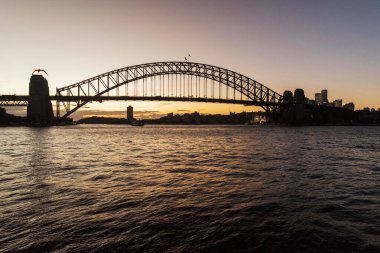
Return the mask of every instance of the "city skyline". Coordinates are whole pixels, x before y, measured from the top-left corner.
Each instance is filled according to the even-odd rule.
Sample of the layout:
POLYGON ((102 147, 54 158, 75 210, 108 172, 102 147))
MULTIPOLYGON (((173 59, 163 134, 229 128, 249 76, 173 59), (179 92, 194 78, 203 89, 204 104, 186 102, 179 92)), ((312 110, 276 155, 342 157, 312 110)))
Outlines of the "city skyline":
MULTIPOLYGON (((378 47, 380 43, 379 13, 380 5, 379 1, 324 1, 317 3, 310 1, 289 1, 285 4, 279 1, 266 2, 262 1, 238 1, 233 3, 226 1, 191 2, 177 1, 121 1, 103 2, 99 1, 63 2, 36 1, 18 2, 4 1, 0 17, 0 33, 8 35, 3 38, 0 65, 0 94, 27 94, 30 75, 35 67, 47 69, 51 95, 56 89, 117 68, 149 62, 171 60, 181 61, 186 54, 191 53, 191 61, 211 64, 234 70, 257 80, 279 93, 297 88, 304 88, 307 97, 314 98, 314 94, 324 89, 329 90, 329 100, 343 99, 343 103, 354 102, 358 109, 365 107, 380 108, 378 96, 380 92, 379 80, 380 54, 378 47)), ((179 111, 198 111, 202 113, 228 113, 232 111, 251 111, 252 107, 235 105, 170 102, 138 102, 118 103, 109 102, 101 104, 93 103, 83 110, 102 111, 123 111, 128 103, 139 111, 153 111, 162 114, 179 111)))

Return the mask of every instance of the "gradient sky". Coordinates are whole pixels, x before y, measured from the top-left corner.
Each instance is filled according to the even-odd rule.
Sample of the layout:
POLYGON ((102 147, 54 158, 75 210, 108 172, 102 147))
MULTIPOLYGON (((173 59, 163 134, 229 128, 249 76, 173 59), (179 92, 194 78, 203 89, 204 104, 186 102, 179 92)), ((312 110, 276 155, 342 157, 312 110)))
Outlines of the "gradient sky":
MULTIPOLYGON (((149 62, 172 60, 182 60, 188 52, 192 54, 192 61, 211 64, 230 69, 253 78, 280 93, 287 89, 303 88, 307 96, 312 98, 315 92, 325 88, 329 90, 329 101, 341 97, 344 103, 353 101, 359 109, 365 106, 380 108, 380 0, 356 0, 301 0, 287 1, 279 0, 203 1, 199 0, 109 1, 82 0, 74 1, 0 0, 0 94, 27 94, 29 79, 34 67, 47 69, 51 94, 55 93, 55 87, 62 87, 117 68, 149 62)), ((124 111, 127 105, 132 104, 135 110, 160 113, 197 110, 206 113, 252 110, 252 108, 235 105, 191 103, 126 102, 120 103, 109 102, 100 104, 93 103, 86 109, 95 114, 100 110, 109 110, 114 114, 124 111)))

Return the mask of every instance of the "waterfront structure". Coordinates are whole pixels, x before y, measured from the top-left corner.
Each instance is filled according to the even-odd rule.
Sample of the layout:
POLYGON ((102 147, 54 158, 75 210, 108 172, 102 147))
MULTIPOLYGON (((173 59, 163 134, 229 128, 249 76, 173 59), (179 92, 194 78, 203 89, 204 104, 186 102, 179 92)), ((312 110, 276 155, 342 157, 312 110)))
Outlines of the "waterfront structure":
POLYGON ((267 122, 267 119, 265 115, 263 114, 253 114, 253 119, 251 123, 254 124, 263 124, 267 122))
POLYGON ((133 108, 131 105, 127 107, 127 121, 128 121, 132 122, 133 120, 133 108))

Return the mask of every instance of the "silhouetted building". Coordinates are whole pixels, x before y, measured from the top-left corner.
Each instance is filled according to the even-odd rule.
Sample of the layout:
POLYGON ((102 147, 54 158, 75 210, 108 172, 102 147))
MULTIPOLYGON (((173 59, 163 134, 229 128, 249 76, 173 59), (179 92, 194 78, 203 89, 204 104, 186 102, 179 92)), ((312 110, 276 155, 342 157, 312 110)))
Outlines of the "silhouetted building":
POLYGON ((305 99, 304 90, 302 89, 296 89, 294 93, 294 102, 296 103, 300 103, 304 104, 305 103, 305 99))
POLYGON ((52 104, 50 100, 49 93, 48 81, 41 75, 32 75, 30 79, 29 88, 29 95, 27 111, 27 118, 29 122, 40 124, 52 124, 54 119, 53 109, 52 108, 52 104))
POLYGON ((296 89, 294 93, 295 111, 295 124, 304 124, 305 118, 305 97, 304 90, 302 89, 296 89))
POLYGON ((325 89, 321 91, 322 100, 322 104, 328 104, 328 93, 326 89, 325 89))
POLYGON ((127 120, 131 122, 133 121, 133 108, 132 106, 128 106, 127 109, 127 120))
POLYGON ((328 103, 328 93, 326 89, 325 89, 320 92, 322 93, 315 93, 315 104, 320 105, 327 105, 328 103))
POLYGON ((364 107, 363 110, 369 112, 370 110, 370 108, 368 107, 364 107))
MULTIPOLYGON (((292 91, 286 90, 283 94, 283 102, 289 104, 289 106, 282 107, 280 108, 281 122, 285 123, 286 124, 293 124, 295 111, 294 113, 294 107, 291 105, 295 103, 295 102, 292 91)), ((253 122, 256 123, 257 121, 257 119, 253 119, 253 122)))
POLYGON ((315 93, 315 104, 317 105, 321 105, 323 103, 322 94, 320 93, 315 93))
POLYGON ((294 101, 294 100, 293 96, 292 91, 286 90, 285 92, 284 90, 283 97, 283 102, 286 103, 293 103, 294 101))
POLYGON ((333 103, 334 107, 340 108, 344 105, 342 103, 342 99, 336 99, 336 101, 335 99, 333 103))
POLYGON ((356 110, 355 109, 355 107, 354 103, 351 102, 346 104, 345 103, 344 108, 351 110, 352 111, 356 110))

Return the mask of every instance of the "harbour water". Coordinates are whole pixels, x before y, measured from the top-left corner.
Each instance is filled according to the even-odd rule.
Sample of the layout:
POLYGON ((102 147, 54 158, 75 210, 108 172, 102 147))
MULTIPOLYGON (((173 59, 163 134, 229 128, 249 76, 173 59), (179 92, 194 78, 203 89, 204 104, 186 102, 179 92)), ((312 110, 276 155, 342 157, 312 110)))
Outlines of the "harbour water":
POLYGON ((299 127, 215 126, 148 126, 143 127, 96 125, 79 125, 66 127, 36 128, 1 128, 0 145, 0 252, 380 252, 380 127, 299 127))

